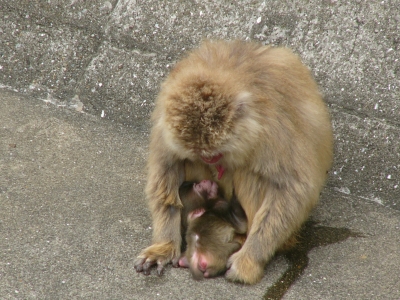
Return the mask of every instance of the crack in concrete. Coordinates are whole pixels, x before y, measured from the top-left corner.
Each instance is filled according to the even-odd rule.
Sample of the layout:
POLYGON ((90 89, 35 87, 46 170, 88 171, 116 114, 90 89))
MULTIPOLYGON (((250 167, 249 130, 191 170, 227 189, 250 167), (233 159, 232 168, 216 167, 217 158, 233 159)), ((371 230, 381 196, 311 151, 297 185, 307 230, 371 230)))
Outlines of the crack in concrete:
POLYGON ((352 47, 349 53, 349 59, 353 55, 355 47, 357 43, 357 41, 359 34, 361 25, 365 23, 357 16, 360 14, 361 10, 361 6, 359 4, 358 6, 358 10, 356 14, 356 20, 355 20, 357 24, 356 30, 354 38, 354 42, 352 47))

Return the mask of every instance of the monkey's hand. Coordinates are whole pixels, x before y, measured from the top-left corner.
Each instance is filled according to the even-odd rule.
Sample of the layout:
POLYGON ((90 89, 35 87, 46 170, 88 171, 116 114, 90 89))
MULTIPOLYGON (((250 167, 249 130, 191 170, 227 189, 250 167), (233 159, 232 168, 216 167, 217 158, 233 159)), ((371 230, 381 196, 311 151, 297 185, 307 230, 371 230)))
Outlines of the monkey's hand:
POLYGON ((144 275, 150 275, 150 270, 153 265, 157 264, 157 275, 161 276, 163 274, 166 264, 172 262, 174 267, 178 267, 178 264, 180 256, 180 247, 176 247, 173 242, 168 242, 164 243, 158 243, 154 244, 143 250, 134 263, 134 267, 137 272, 143 272, 144 275))
POLYGON ((241 248, 241 250, 232 255, 229 259, 227 264, 228 270, 225 275, 228 280, 248 284, 254 284, 260 281, 264 274, 264 267, 263 269, 264 264, 260 263, 253 259, 245 252, 241 248))

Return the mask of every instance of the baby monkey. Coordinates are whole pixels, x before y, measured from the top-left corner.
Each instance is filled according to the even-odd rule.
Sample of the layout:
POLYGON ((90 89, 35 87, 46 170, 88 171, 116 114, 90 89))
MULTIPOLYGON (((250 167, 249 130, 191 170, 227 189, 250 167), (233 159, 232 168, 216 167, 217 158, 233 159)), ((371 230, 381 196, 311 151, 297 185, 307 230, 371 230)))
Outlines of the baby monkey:
POLYGON ((231 255, 240 249, 246 239, 247 221, 245 213, 234 195, 229 202, 218 193, 218 184, 209 180, 204 180, 198 183, 189 181, 183 183, 180 187, 179 194, 183 207, 181 215, 183 242, 186 246, 186 250, 179 260, 179 266, 184 267, 189 267, 192 274, 195 279, 214 277, 225 272, 228 260, 231 255))

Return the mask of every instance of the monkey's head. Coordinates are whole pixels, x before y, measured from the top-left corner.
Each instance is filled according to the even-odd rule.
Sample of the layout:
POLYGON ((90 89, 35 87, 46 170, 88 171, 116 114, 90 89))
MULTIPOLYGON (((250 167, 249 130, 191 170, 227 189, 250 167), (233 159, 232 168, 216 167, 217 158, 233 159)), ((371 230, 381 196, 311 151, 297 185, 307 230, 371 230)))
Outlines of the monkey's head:
POLYGON ((254 144, 258 139, 259 133, 262 129, 257 120, 260 116, 256 109, 252 109, 257 99, 245 89, 246 76, 237 71, 232 71, 237 67, 234 62, 229 62, 230 53, 226 53, 215 43, 207 43, 197 52, 193 52, 185 59, 178 63, 163 85, 159 98, 160 106, 163 111, 159 125, 163 127, 165 140, 178 156, 195 160, 200 158, 206 163, 215 165, 221 158, 229 160, 228 164, 239 161, 249 156, 254 148, 254 144), (217 56, 224 56, 228 62, 225 68, 215 68, 213 61, 215 54, 209 56, 209 52, 217 52, 217 56))
POLYGON ((186 236, 187 246, 185 257, 181 259, 180 264, 189 267, 192 274, 195 279, 214 277, 225 272, 228 259, 232 254, 240 249, 245 240, 245 236, 237 233, 234 227, 231 223, 210 211, 202 212, 198 210, 189 215, 188 225, 189 224, 186 236))

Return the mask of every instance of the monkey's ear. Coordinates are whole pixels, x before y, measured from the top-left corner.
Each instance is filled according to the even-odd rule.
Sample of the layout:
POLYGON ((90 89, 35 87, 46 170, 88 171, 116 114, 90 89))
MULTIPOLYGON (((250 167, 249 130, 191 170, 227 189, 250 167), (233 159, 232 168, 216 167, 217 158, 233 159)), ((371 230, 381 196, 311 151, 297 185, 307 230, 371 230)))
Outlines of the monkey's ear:
POLYGON ((194 210, 190 212, 189 211, 188 217, 188 221, 193 220, 203 215, 205 211, 205 209, 203 208, 199 208, 194 210))
POLYGON ((242 91, 236 96, 235 103, 236 105, 235 116, 238 117, 244 114, 249 103, 253 101, 253 97, 251 93, 246 91, 242 91))

